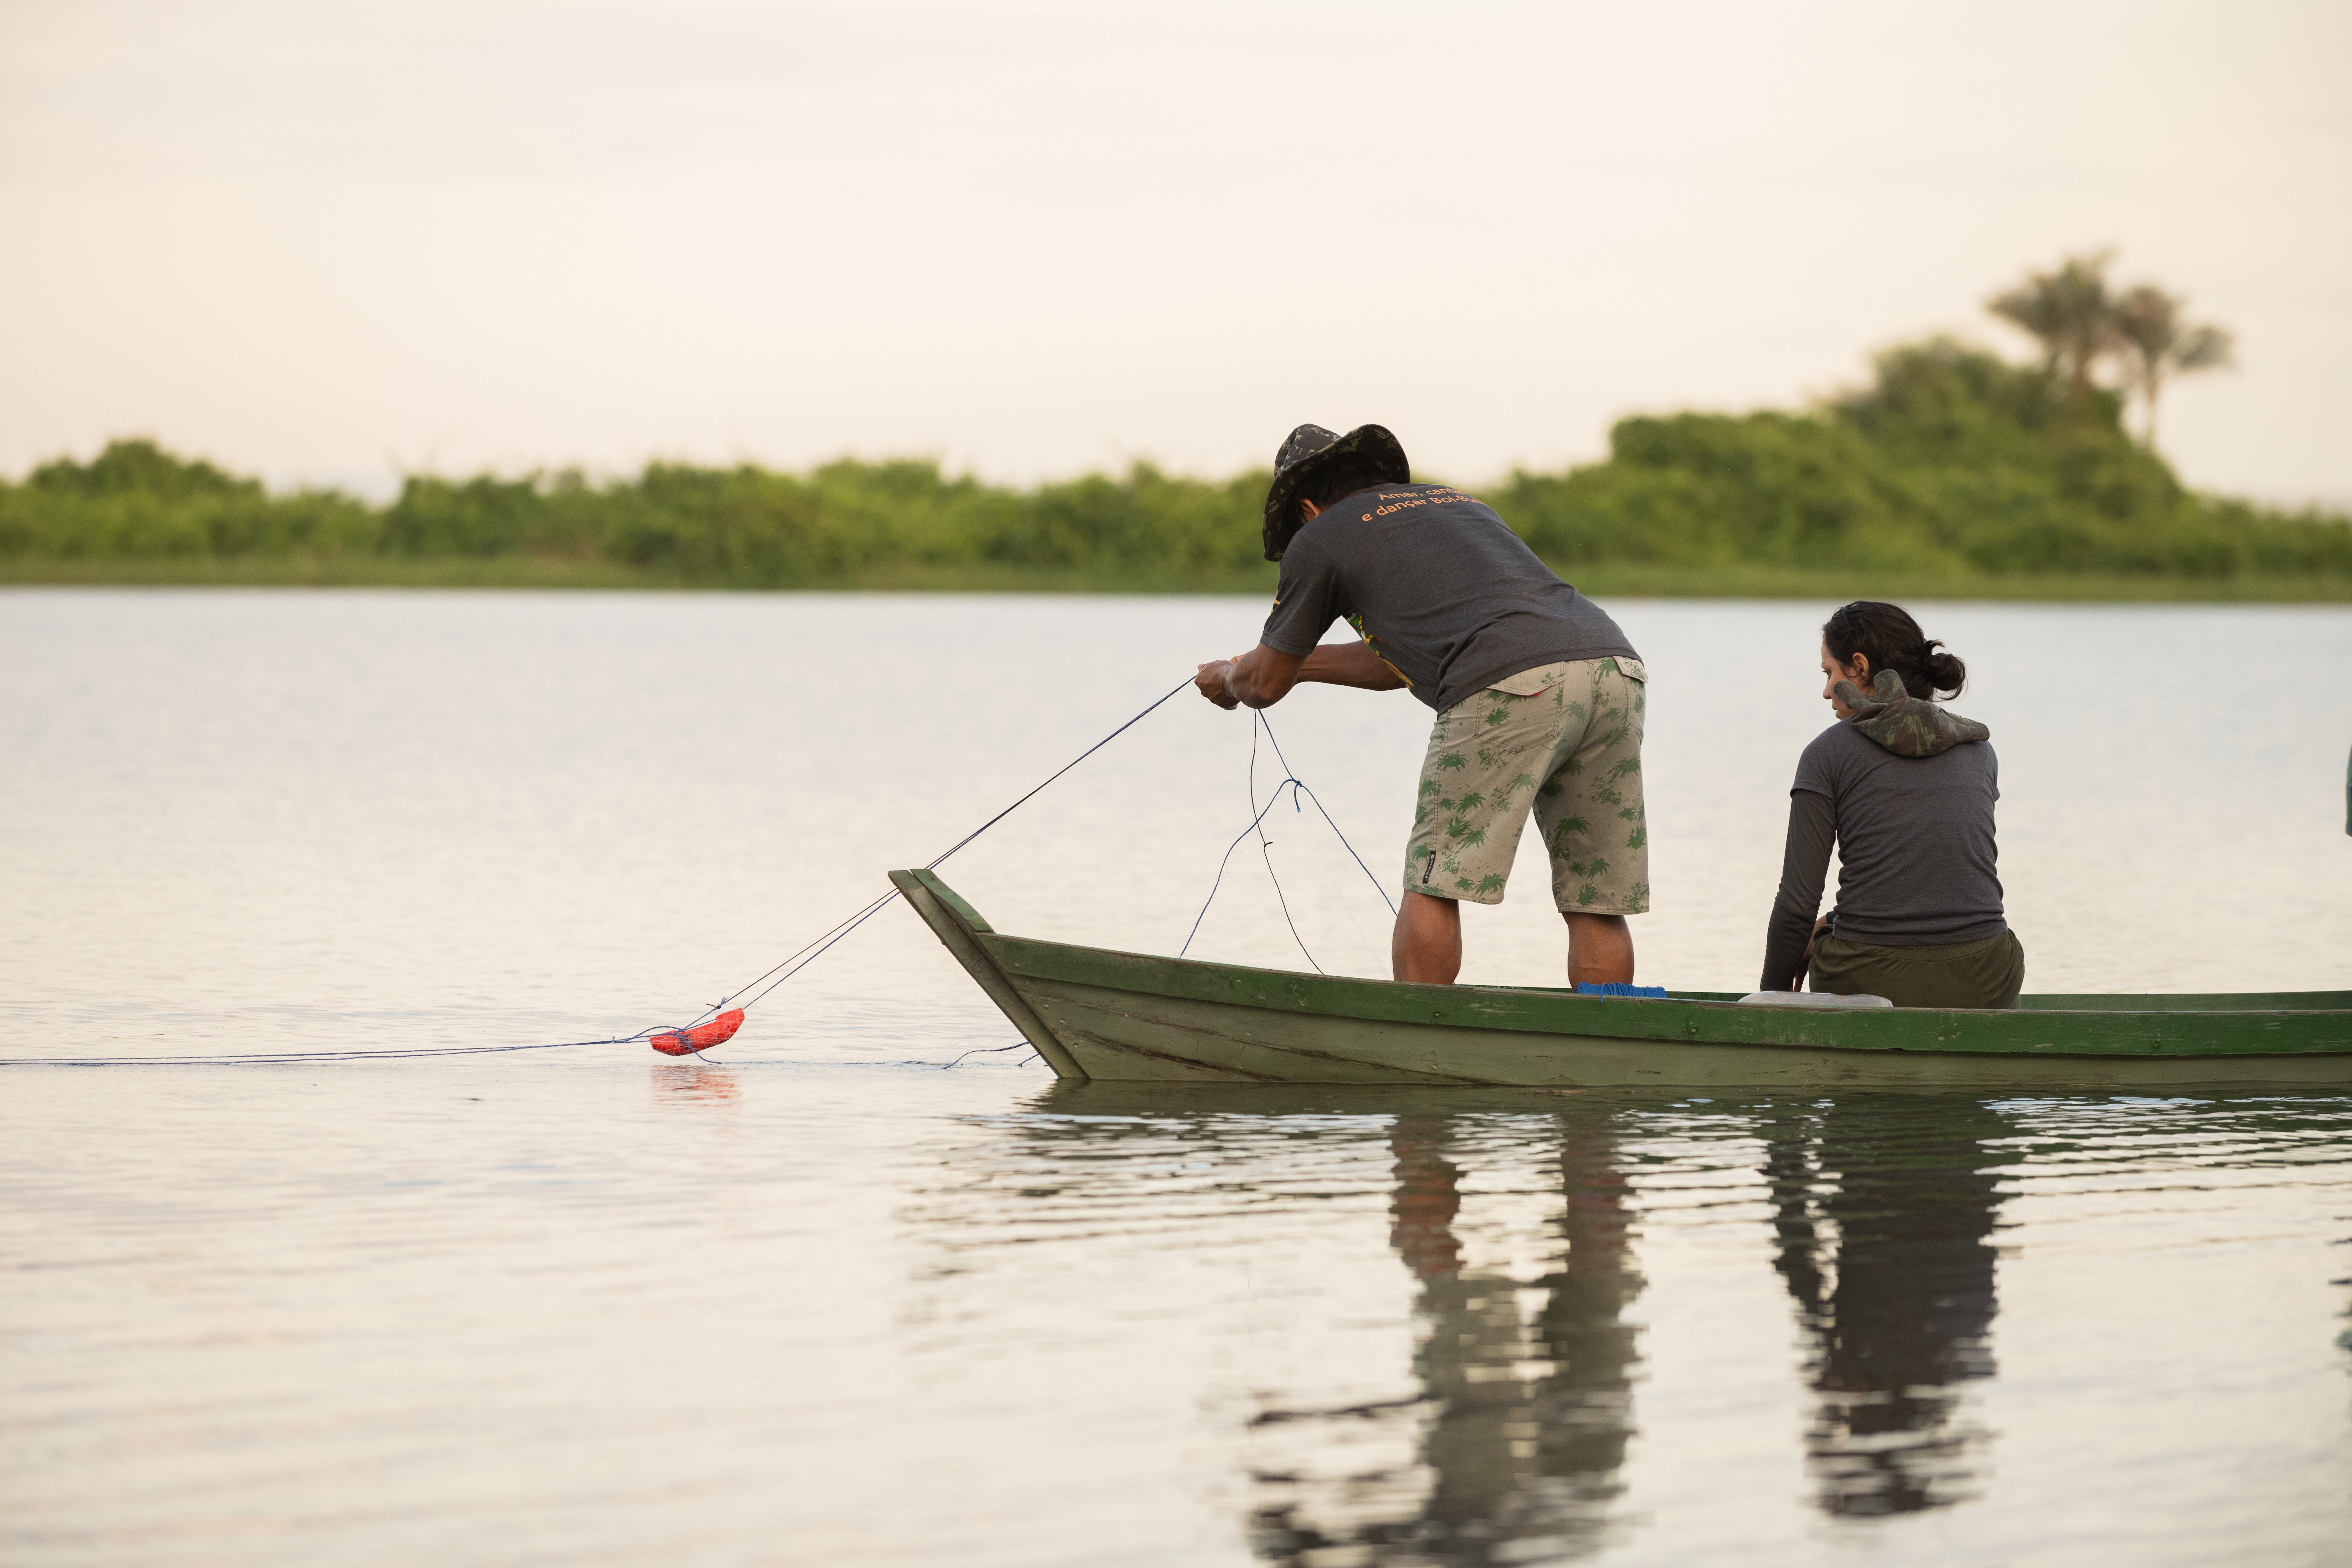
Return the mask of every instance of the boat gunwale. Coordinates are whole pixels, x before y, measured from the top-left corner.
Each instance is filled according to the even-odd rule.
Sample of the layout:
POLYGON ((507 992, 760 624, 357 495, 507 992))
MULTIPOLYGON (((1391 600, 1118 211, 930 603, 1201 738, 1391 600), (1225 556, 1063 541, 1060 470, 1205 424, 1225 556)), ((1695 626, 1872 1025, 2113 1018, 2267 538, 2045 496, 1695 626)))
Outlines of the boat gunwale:
POLYGON ((2352 1009, 2139 1011, 1768 1007, 1726 1000, 1610 998, 1507 987, 1426 984, 1300 973, 1054 942, 991 932, 978 937, 1008 976, 1289 1014, 1454 1028, 1742 1047, 1822 1048, 1861 1053, 2168 1059, 2201 1057, 2243 1058, 2352 1056, 2352 1009), (2343 1024, 2344 1040, 2211 1041, 2163 1039, 2036 1041, 2017 1037, 2057 1032, 2039 1026, 2065 1019, 2068 1033, 2102 1022, 2170 1025, 2178 1034, 2203 1035, 2200 1026, 2250 1019, 2343 1024), (1150 984, 1145 973, 1106 975, 1098 971, 1105 962, 1195 984, 1150 984), (1300 992, 1371 987, 1359 995, 1391 1005, 1368 1006, 1343 994, 1311 999, 1300 992), (1690 1021, 1695 1009, 1717 1023, 1738 1022, 1738 1038, 1716 1027, 1700 1034, 1690 1021), (1513 1016, 1495 1016, 1494 1004, 1538 1004, 1548 1017, 1513 1007, 1513 1016), (1899 1019, 1905 1038, 1874 1039, 1899 1019))
MULTIPOLYGON (((2251 1060, 2352 1056, 2352 1008, 2146 1009, 2048 1008, 1977 1009, 1770 1007, 1739 1002, 1728 992, 1654 999, 1588 996, 1556 988, 1430 984, 1276 970, 1019 937, 998 932, 931 870, 895 873, 934 895, 965 926, 1009 983, 1027 979, 1148 996, 1375 1023, 1716 1046, 1829 1049, 1851 1053, 2168 1060, 2203 1058, 2251 1060), (2243 1039, 2248 1020, 2259 1021, 2266 1032, 2301 1025, 2277 1039, 2243 1039), (2128 1037, 2083 1039, 2084 1030, 2126 1029, 2128 1037), (2309 1038, 2332 1025, 2343 1037, 2309 1038), (2073 1040, 2034 1039, 2063 1030, 2073 1040), (2214 1039, 2223 1027, 2242 1037, 2214 1039)), ((2352 999, 2352 992, 2253 994, 2352 999)))

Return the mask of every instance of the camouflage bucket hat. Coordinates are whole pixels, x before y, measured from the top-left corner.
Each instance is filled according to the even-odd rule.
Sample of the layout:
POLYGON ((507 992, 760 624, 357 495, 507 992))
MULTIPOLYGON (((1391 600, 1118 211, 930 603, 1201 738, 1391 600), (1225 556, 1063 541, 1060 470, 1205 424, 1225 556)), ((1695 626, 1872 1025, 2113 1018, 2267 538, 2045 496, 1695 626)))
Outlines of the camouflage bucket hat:
POLYGON ((1297 502, 1303 485, 1329 462, 1349 454, 1360 453, 1371 459, 1383 483, 1410 483, 1410 465, 1399 440, 1384 426, 1367 424, 1341 436, 1316 425, 1304 424, 1292 430, 1277 453, 1275 474, 1265 506, 1263 535, 1266 560, 1277 562, 1302 524, 1297 516, 1297 502))

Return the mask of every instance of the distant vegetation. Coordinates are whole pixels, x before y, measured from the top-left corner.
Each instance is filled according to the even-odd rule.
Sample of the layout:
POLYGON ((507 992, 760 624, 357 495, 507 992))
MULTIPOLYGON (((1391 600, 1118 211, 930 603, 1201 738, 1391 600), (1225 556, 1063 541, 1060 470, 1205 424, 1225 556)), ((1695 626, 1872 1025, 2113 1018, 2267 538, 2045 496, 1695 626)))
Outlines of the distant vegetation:
MULTIPOLYGON (((2164 375, 2227 362, 2227 335, 2180 321, 2178 302, 2147 287, 2110 297, 2095 257, 2034 278, 1992 304, 2045 342, 2042 363, 2024 365, 1941 338, 1883 353, 1869 384, 1809 411, 1632 417, 1613 427, 1609 459, 1554 475, 1518 472, 1480 491, 1564 575, 1599 592, 1974 595, 2352 598, 2352 523, 2341 516, 2285 512, 2192 493, 2123 420, 2126 395, 2136 393, 2151 411, 2164 375), (2098 375, 2111 363, 2124 371, 2116 389, 2098 375)), ((942 475, 930 461, 836 462, 803 474, 656 463, 633 479, 594 484, 572 472, 517 479, 412 477, 388 507, 323 490, 282 494, 140 440, 122 440, 85 464, 61 458, 0 489, 0 579, 58 582, 291 582, 606 585, 1265 588, 1275 570, 1260 559, 1258 518, 1266 473, 1213 482, 1166 476, 1150 466, 1019 491, 942 475)))
POLYGON ((1553 478, 1519 473, 1491 497, 1543 556, 1564 566, 1634 563, 1719 568, 1738 565, 1839 568, 1962 584, 2049 576, 2221 580, 2301 574, 2334 579, 2327 595, 2352 597, 2352 527, 2341 517, 2284 513, 2188 492, 2160 458, 2123 433, 2118 398, 2095 385, 2075 397, 2054 396, 2049 372, 2015 367, 1980 351, 1937 340, 1881 355, 1873 384, 1812 413, 1632 417, 1613 428, 1611 460, 1553 478))

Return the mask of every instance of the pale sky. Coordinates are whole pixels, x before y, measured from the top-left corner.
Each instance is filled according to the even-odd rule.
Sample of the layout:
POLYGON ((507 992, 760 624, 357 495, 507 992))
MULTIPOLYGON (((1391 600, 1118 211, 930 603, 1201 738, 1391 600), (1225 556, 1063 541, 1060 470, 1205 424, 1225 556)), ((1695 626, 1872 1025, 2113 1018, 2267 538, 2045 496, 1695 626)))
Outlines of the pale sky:
POLYGON ((986 0, 828 5, 700 0, 0 0, 0 473, 137 433, 252 473, 382 489, 398 473, 565 465, 626 472, 652 456, 800 467, 835 456, 917 454, 1021 482, 1146 458, 1212 476, 1265 462, 1293 423, 1391 425, 1422 470, 1469 482, 1594 458, 1623 413, 1796 404, 1857 379, 1872 350, 1940 328, 2023 352, 1979 306, 2031 265, 2114 246, 2123 280, 2157 279, 2240 334, 2241 370, 2184 381, 2167 399, 2165 446, 2193 484, 2265 498, 2352 502, 2352 13, 2337 3, 1598 4, 986 0))

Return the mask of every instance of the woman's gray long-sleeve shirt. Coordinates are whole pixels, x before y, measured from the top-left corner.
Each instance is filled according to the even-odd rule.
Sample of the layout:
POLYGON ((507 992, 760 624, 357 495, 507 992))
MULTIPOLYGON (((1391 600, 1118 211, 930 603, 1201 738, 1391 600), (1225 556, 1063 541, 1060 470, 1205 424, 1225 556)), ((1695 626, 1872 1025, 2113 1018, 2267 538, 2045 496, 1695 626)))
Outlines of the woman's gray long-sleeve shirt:
MULTIPOLYGON (((1834 724, 1806 747, 1794 780, 1782 877, 1771 917, 1759 989, 1786 990, 1796 977, 1821 900, 1832 844, 1838 846, 1843 862, 1832 926, 1840 938, 1891 947, 1975 942, 2007 931, 1994 834, 1998 759, 1980 728, 1959 721, 1913 726, 1897 742, 1928 754, 1900 755, 1852 720, 1834 724)), ((1930 703, 1915 704, 1942 720, 1930 703)))

